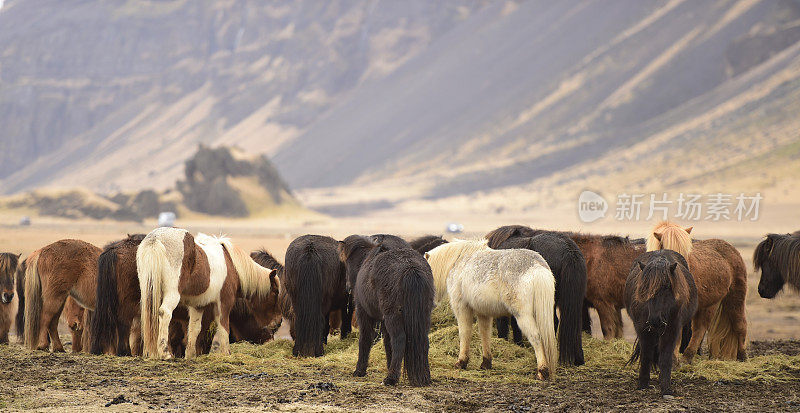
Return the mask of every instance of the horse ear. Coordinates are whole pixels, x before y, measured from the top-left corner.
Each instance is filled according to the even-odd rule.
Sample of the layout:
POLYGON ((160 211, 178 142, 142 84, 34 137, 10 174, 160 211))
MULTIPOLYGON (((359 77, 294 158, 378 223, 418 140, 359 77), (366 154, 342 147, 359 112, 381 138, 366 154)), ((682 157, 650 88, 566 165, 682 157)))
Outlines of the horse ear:
POLYGON ((643 272, 643 263, 640 261, 636 261, 636 264, 635 262, 637 269, 641 272, 643 272))
POLYGON ((17 255, 18 259, 21 258, 22 253, 20 253, 17 255))
POLYGON ((658 232, 654 232, 653 234, 656 239, 660 242, 662 239, 662 234, 658 232))
POLYGON ((684 230, 688 233, 686 234, 691 234, 691 232, 693 228, 694 227, 689 227, 684 230))
POLYGON ((427 252, 424 253, 424 257, 427 261, 428 260, 430 256, 431 255, 427 252))
POLYGON ((678 262, 672 262, 670 266, 670 272, 674 274, 676 271, 678 264, 678 262))

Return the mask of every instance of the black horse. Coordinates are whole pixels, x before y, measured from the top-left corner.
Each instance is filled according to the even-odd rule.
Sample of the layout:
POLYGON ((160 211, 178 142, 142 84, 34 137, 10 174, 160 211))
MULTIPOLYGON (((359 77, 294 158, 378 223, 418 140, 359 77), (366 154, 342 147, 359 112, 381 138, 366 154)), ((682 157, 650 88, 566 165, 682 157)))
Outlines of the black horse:
POLYGON ((366 237, 353 235, 346 238, 340 245, 340 255, 346 266, 349 289, 353 290, 357 317, 360 328, 358 361, 353 376, 365 376, 376 324, 381 321, 388 373, 383 382, 387 385, 395 385, 398 381, 402 362, 411 386, 428 386, 431 381, 428 357, 429 343, 430 318, 434 303, 435 290, 431 269, 422 255, 410 248, 388 248, 366 237))
POLYGON ((435 248, 448 242, 440 236, 432 235, 426 235, 415 239, 409 242, 411 248, 423 254, 435 248))
POLYGON ((627 311, 633 321, 637 336, 637 340, 629 364, 640 358, 638 389, 643 389, 649 386, 651 366, 659 368, 659 380, 662 395, 672 394, 670 380, 673 358, 678 356, 678 345, 682 335, 686 335, 685 329, 691 329, 691 320, 697 308, 698 302, 696 285, 683 256, 673 250, 658 250, 643 254, 635 260, 625 285, 625 301, 627 311))
POLYGON ((762 272, 758 288, 759 295, 763 298, 773 299, 783 288, 787 282, 795 291, 800 291, 800 230, 792 234, 768 234, 765 240, 758 244, 754 253, 754 269, 762 272))
POLYGON ((328 316, 331 311, 342 310, 347 311, 349 298, 345 290, 346 282, 344 264, 339 260, 338 241, 326 236, 312 235, 304 235, 292 241, 287 250, 285 257, 284 287, 290 299, 295 318, 294 322, 295 338, 292 355, 307 357, 318 357, 323 355, 323 346, 326 341, 329 328, 328 316))
MULTIPOLYGON (((587 275, 585 259, 577 244, 566 234, 548 231, 536 231, 532 237, 507 237, 507 229, 512 227, 501 227, 487 234, 488 246, 497 249, 528 249, 538 252, 550 266, 556 281, 555 292, 555 299, 560 318, 554 316, 559 340, 559 359, 562 364, 579 366, 585 363, 582 345, 582 335, 583 317, 582 312, 586 293, 587 275)), ((497 318, 498 337, 504 338, 508 336, 509 317, 497 318)), ((522 346, 523 336, 512 317, 510 323, 514 333, 514 341, 522 346)))

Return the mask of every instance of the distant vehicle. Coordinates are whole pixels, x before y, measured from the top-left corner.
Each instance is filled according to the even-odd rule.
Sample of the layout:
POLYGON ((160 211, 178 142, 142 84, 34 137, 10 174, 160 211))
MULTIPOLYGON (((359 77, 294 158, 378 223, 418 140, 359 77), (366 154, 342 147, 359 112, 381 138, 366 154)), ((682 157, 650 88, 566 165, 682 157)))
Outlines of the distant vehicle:
POLYGON ((176 219, 176 214, 173 212, 160 212, 158 218, 158 227, 174 227, 176 219))
POLYGON ((460 233, 463 231, 464 227, 462 224, 458 223, 449 223, 446 228, 447 233, 460 233))
POLYGON ((30 226, 31 224, 31 220, 29 216, 24 216, 20 219, 19 224, 21 226, 30 226))

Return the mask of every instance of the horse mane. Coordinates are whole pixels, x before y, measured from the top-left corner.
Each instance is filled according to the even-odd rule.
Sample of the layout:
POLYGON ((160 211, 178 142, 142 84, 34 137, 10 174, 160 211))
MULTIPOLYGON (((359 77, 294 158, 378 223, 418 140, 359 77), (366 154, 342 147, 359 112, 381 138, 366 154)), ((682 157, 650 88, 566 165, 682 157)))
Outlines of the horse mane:
MULTIPOLYGON (((248 253, 241 248, 233 244, 229 237, 209 237, 220 242, 223 248, 227 250, 230 256, 239 278, 240 287, 245 297, 250 297, 256 295, 260 298, 264 298, 268 296, 272 290, 271 283, 272 277, 278 270, 263 267, 254 261, 248 253)), ((276 278, 280 290, 280 282, 276 276, 276 278)), ((198 234, 198 236, 205 234, 198 234)))
POLYGON ((426 235, 415 239, 409 242, 412 248, 422 254, 429 251, 434 248, 447 242, 442 236, 434 235, 426 235))
POLYGON ((282 271, 284 267, 279 261, 264 248, 262 247, 261 249, 251 252, 250 257, 260 265, 265 268, 274 269, 280 271, 282 271))
POLYGON ((644 266, 636 265, 634 268, 642 274, 638 278, 640 279, 635 294, 635 298, 638 302, 643 303, 653 298, 661 288, 666 286, 671 290, 676 301, 681 304, 686 303, 690 300, 690 292, 688 284, 686 281, 687 276, 684 271, 688 271, 684 264, 675 259, 670 259, 664 255, 660 254, 650 256, 647 262, 638 262, 644 266), (675 266, 674 272, 670 269, 675 266))
POLYGON ((502 226, 488 233, 485 237, 490 248, 497 249, 502 243, 511 238, 520 237, 531 237, 536 235, 537 231, 529 227, 522 225, 509 225, 505 226, 502 226))
POLYGON ((127 243, 132 243, 138 245, 145 238, 146 234, 127 234, 127 237, 123 239, 109 242, 103 248, 104 251, 111 248, 115 248, 127 243))
POLYGON ((796 288, 795 286, 800 285, 800 230, 792 234, 768 234, 765 240, 758 244, 754 253, 754 266, 756 271, 759 271, 764 263, 771 258, 775 269, 781 273, 785 280, 791 287, 796 288))
POLYGON ((480 240, 454 240, 454 241, 435 248, 426 253, 425 256, 432 270, 436 292, 436 299, 438 302, 446 290, 446 280, 453 267, 465 256, 470 256, 476 252, 488 249, 487 240, 484 239, 480 240))
POLYGON ((19 255, 14 254, 10 253, 0 253, 0 276, 10 273, 12 277, 18 266, 19 260, 19 255))
POLYGON ((653 251, 661 249, 669 249, 680 253, 683 257, 688 258, 692 250, 692 239, 690 235, 691 227, 687 230, 673 223, 667 221, 663 221, 656 225, 649 233, 646 243, 647 251, 653 251))

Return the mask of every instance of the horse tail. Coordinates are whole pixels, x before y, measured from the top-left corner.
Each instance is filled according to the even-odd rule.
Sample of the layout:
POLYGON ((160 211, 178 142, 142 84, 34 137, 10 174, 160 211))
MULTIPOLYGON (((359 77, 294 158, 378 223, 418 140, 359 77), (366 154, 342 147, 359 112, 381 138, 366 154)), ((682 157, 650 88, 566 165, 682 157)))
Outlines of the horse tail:
POLYGON ((36 349, 41 326, 40 321, 43 304, 41 280, 38 271, 38 260, 40 256, 40 250, 32 254, 28 259, 28 264, 25 275, 25 287, 24 289, 26 294, 24 306, 24 330, 23 339, 25 346, 31 349, 36 349))
POLYGON ((637 338, 634 343, 634 348, 630 358, 629 359, 626 363, 625 366, 631 365, 635 363, 640 359, 641 353, 641 344, 638 338, 637 338))
POLYGON ((299 262, 286 263, 288 272, 294 275, 294 282, 296 286, 296 295, 291 295, 295 319, 295 342, 293 354, 305 357, 317 357, 322 356, 322 343, 324 331, 324 318, 322 306, 322 267, 321 258, 313 246, 309 246, 301 257, 299 262))
POLYGON ((153 358, 158 357, 159 312, 163 297, 163 282, 164 272, 168 267, 166 256, 166 248, 160 240, 146 238, 137 249, 136 259, 141 293, 140 313, 141 327, 141 334, 143 342, 143 356, 153 358))
POLYGON ((15 329, 18 339, 23 338, 24 334, 25 310, 24 312, 25 304, 25 281, 26 279, 25 274, 27 267, 27 260, 23 260, 17 271, 16 286, 18 301, 18 308, 15 319, 15 329))
POLYGON ((746 359, 746 354, 739 354, 739 341, 746 343, 745 299, 747 290, 746 267, 740 254, 729 244, 725 243, 716 245, 717 250, 721 252, 731 266, 732 281, 731 286, 727 294, 721 301, 712 319, 708 332, 709 349, 711 357, 729 360, 742 360, 746 359))
POLYGON ((558 346, 555 334, 554 319, 553 315, 555 288, 555 281, 551 271, 547 267, 540 266, 534 269, 532 278, 534 318, 544 350, 545 361, 550 370, 549 374, 554 375, 556 365, 558 362, 558 346))
POLYGON ((98 260, 98 272, 95 313, 92 318, 92 322, 89 329, 91 333, 90 352, 97 355, 102 354, 105 348, 116 347, 118 322, 117 316, 119 307, 117 289, 117 273, 116 268, 118 256, 115 248, 109 248, 101 253, 98 260))
POLYGON ((586 265, 583 256, 577 248, 568 254, 561 268, 558 303, 560 318, 558 333, 559 354, 560 362, 564 364, 579 366, 584 364, 584 356, 582 346, 582 314, 586 291, 587 278, 586 265))
MULTIPOLYGON (((427 386, 431 384, 431 379, 428 355, 429 351, 429 333, 431 321, 431 314, 435 292, 433 287, 432 276, 425 277, 424 273, 413 267, 403 278, 403 291, 404 297, 402 310, 404 327, 406 335, 406 345, 404 357, 404 368, 410 384, 414 386, 427 386)), ((384 340, 389 338, 384 336, 384 340)))

